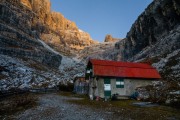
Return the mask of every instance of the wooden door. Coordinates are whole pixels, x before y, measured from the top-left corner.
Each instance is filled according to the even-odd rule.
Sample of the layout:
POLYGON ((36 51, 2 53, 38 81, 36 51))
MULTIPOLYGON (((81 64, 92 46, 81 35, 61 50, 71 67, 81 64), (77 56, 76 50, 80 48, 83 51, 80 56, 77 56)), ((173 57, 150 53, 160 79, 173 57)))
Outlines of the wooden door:
POLYGON ((109 97, 107 98, 111 97, 111 82, 109 78, 105 78, 104 81, 104 95, 106 98, 109 97))

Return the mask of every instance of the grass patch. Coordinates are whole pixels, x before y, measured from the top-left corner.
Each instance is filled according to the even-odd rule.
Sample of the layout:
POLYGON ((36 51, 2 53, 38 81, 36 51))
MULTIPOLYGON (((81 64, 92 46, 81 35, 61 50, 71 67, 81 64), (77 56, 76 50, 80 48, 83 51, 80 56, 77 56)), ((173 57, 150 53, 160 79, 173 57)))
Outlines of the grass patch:
POLYGON ((74 94, 73 92, 69 92, 62 91, 58 92, 59 95, 67 97, 73 97, 80 98, 84 98, 85 100, 89 100, 87 95, 79 94, 74 94))
POLYGON ((11 96, 7 98, 2 99, 0 102, 0 116, 6 116, 14 114, 17 112, 22 111, 35 106, 37 105, 36 100, 37 102, 37 97, 35 95, 28 93, 24 94, 11 96))
POLYGON ((154 119, 162 120, 170 118, 176 119, 180 119, 180 114, 179 110, 176 109, 171 107, 164 106, 148 107, 143 107, 133 106, 132 103, 137 102, 139 101, 132 100, 128 100, 110 101, 106 101, 108 102, 102 101, 97 101, 93 100, 93 101, 88 98, 88 96, 81 95, 77 95, 77 96, 67 92, 59 95, 63 95, 63 94, 68 97, 80 97, 84 99, 71 99, 67 101, 70 103, 76 104, 78 105, 88 107, 94 109, 103 110, 101 111, 113 113, 112 118, 117 119, 118 117, 126 119, 143 120, 156 120, 154 119))
POLYGON ((73 97, 73 93, 69 92, 60 91, 59 93, 58 91, 58 95, 69 97, 73 97))
POLYGON ((127 108, 132 109, 136 107, 129 104, 131 104, 136 101, 132 100, 128 100, 114 101, 108 101, 104 102, 106 101, 102 101, 88 100, 90 99, 86 96, 82 96, 84 97, 80 97, 85 99, 77 100, 68 100, 68 102, 80 105, 84 105, 88 107, 95 108, 99 108, 97 109, 102 108, 102 109, 107 108, 114 108, 118 107, 116 108, 120 107, 123 108, 127 108))

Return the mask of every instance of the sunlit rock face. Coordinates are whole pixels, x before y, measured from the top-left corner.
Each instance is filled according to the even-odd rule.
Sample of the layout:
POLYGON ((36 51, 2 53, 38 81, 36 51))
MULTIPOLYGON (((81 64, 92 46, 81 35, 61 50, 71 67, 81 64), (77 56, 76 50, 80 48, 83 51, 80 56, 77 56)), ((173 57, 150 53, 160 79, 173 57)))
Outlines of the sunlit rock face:
POLYGON ((180 80, 180 67, 178 68, 180 64, 179 59, 180 59, 180 55, 179 51, 180 47, 180 2, 177 0, 154 0, 145 10, 138 18, 132 26, 130 30, 127 34, 126 39, 120 41, 116 43, 115 48, 119 51, 118 55, 121 56, 121 60, 128 61, 144 61, 152 63, 156 63, 157 64, 152 64, 157 68, 158 68, 162 76, 166 79, 171 79, 180 80))
POLYGON ((118 38, 113 38, 112 35, 108 34, 105 36, 105 38, 104 42, 117 42, 118 40, 122 40, 118 38))
POLYGON ((31 10, 37 17, 38 18, 34 18, 34 16, 32 22, 33 25, 41 27, 40 29, 40 38, 50 45, 58 51, 66 55, 70 55, 70 56, 75 54, 81 50, 85 47, 90 45, 92 44, 96 44, 96 42, 92 40, 92 39, 88 33, 84 32, 81 30, 79 30, 75 23, 67 19, 60 13, 51 11, 51 4, 49 0, 21 0, 21 3, 31 10))

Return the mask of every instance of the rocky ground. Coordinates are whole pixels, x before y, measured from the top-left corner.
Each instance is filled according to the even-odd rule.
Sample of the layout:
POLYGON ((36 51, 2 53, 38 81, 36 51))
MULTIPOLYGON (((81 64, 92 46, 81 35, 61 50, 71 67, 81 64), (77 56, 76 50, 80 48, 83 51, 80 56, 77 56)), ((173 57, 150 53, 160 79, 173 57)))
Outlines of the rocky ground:
POLYGON ((0 55, 0 68, 1 66, 0 73, 0 90, 8 90, 12 88, 20 88, 24 89, 26 88, 43 87, 52 87, 56 86, 59 82, 61 77, 63 76, 62 73, 58 72, 57 71, 52 69, 47 69, 49 68, 40 64, 42 63, 38 63, 30 60, 26 60, 16 59, 8 56, 2 55, 0 55))
POLYGON ((103 120, 110 119, 109 113, 106 113, 99 110, 96 110, 83 106, 76 105, 72 103, 68 103, 67 100, 74 100, 81 99, 83 98, 78 98, 70 97, 60 96, 56 94, 45 94, 39 96, 39 102, 38 100, 39 106, 27 110, 16 115, 10 116, 12 119, 25 120, 33 120, 31 119, 38 120, 62 120, 60 119, 67 120, 82 120, 86 119, 91 120, 103 120))

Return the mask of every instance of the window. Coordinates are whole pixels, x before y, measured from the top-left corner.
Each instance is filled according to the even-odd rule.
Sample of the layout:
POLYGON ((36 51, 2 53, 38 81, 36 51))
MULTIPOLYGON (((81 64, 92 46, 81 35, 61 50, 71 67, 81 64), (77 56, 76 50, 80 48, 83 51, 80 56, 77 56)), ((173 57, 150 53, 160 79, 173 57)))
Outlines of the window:
POLYGON ((85 76, 87 79, 92 76, 92 68, 88 67, 90 68, 86 68, 86 72, 85 76))
POLYGON ((116 81, 116 88, 124 88, 124 79, 122 78, 117 78, 116 81))

